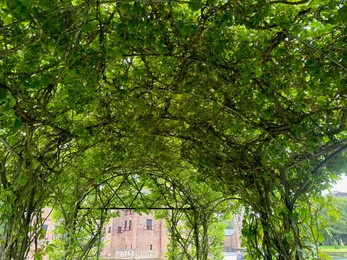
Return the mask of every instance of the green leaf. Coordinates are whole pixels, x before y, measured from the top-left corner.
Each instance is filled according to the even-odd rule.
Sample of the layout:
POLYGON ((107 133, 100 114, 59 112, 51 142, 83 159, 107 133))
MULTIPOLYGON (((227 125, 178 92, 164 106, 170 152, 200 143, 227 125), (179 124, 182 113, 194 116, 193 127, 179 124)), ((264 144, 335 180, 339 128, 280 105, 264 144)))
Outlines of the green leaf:
POLYGON ((347 5, 345 5, 341 7, 338 11, 338 20, 344 23, 346 23, 347 21, 347 5))
POLYGON ((20 128, 20 127, 22 123, 20 119, 18 118, 16 118, 13 123, 13 128, 16 129, 20 128))
POLYGON ((45 252, 48 254, 53 253, 55 250, 55 245, 53 244, 48 244, 45 248, 45 252))
POLYGON ((7 91, 3 89, 0 89, 0 100, 4 100, 5 99, 7 95, 7 91))
POLYGON ((24 6, 29 7, 30 7, 33 1, 34 0, 21 0, 21 2, 24 6))
POLYGON ((179 29, 182 35, 185 36, 190 36, 196 29, 197 28, 195 24, 194 23, 190 23, 185 21, 180 21, 178 22, 179 28, 179 29))
POLYGON ((190 1, 188 5, 191 10, 195 12, 196 11, 197 11, 201 9, 201 4, 193 1, 190 1))
POLYGON ((27 183, 27 177, 22 174, 21 176, 20 174, 18 181, 18 185, 21 187, 25 186, 27 183))
POLYGON ((275 113, 275 108, 272 106, 268 108, 264 111, 264 119, 268 120, 272 118, 272 117, 275 113))

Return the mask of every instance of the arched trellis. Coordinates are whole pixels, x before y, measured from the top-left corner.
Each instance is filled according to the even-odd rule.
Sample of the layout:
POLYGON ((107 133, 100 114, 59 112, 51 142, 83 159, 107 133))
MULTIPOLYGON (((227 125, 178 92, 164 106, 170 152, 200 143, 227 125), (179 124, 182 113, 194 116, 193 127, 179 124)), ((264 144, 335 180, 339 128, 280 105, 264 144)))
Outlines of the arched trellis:
POLYGON ((95 209, 97 202, 102 202, 104 206, 102 208, 107 210, 116 209, 136 209, 140 210, 153 209, 191 209, 191 195, 186 192, 181 182, 174 178, 154 173, 140 173, 127 172, 123 173, 113 174, 97 184, 93 188, 86 192, 82 203, 80 209, 95 209))
POLYGON ((207 259, 211 253, 211 247, 216 245, 217 241, 211 240, 211 236, 209 233, 211 229, 211 223, 220 222, 221 215, 227 210, 231 210, 230 205, 231 200, 237 198, 226 197, 219 193, 212 190, 209 186, 204 183, 192 182, 189 177, 165 175, 153 172, 129 172, 113 173, 90 189, 85 191, 76 208, 76 216, 82 219, 89 219, 90 224, 85 226, 93 235, 88 243, 89 248, 86 248, 83 256, 87 256, 91 252, 93 247, 97 255, 100 253, 102 241, 103 227, 109 217, 115 212, 119 210, 131 209, 140 212, 156 211, 161 217, 167 220, 168 228, 170 235, 170 244, 168 248, 168 255, 170 259, 207 259), (94 226, 94 231, 91 230, 91 226, 94 226))

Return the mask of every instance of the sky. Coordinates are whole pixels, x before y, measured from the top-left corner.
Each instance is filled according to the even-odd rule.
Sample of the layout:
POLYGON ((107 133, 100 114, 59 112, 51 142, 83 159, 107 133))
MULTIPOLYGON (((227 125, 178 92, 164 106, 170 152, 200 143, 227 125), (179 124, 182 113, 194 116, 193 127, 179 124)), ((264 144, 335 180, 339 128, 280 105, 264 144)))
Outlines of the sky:
POLYGON ((340 182, 339 180, 335 185, 333 185, 332 191, 334 191, 347 192, 347 176, 345 175, 344 174, 341 178, 340 182))

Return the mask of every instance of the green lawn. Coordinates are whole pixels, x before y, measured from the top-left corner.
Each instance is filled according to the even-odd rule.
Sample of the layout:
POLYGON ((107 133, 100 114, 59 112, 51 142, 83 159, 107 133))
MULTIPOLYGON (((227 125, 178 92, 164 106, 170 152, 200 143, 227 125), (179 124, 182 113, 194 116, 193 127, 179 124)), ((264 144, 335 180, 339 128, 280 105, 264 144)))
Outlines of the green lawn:
POLYGON ((321 246, 318 248, 324 252, 347 252, 347 246, 337 246, 339 247, 331 246, 321 246))

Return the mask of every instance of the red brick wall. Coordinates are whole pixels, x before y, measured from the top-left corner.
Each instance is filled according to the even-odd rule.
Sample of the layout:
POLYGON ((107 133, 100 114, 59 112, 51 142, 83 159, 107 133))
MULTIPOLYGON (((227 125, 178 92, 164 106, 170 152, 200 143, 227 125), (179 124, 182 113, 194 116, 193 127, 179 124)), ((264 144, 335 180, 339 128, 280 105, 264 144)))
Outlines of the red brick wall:
POLYGON ((110 258, 115 257, 119 259, 123 259, 130 258, 134 259, 151 258, 157 258, 164 257, 168 240, 167 232, 164 220, 155 220, 153 213, 138 215, 140 214, 130 213, 130 211, 122 211, 120 217, 111 219, 109 223, 106 226, 105 247, 101 254, 102 257, 108 257, 110 258), (152 219, 152 229, 146 229, 146 219, 152 219), (129 231, 129 220, 132 220, 131 229, 129 231), (127 230, 124 230, 124 224, 127 220, 127 230), (118 227, 122 227, 122 233, 118 232, 118 227))

